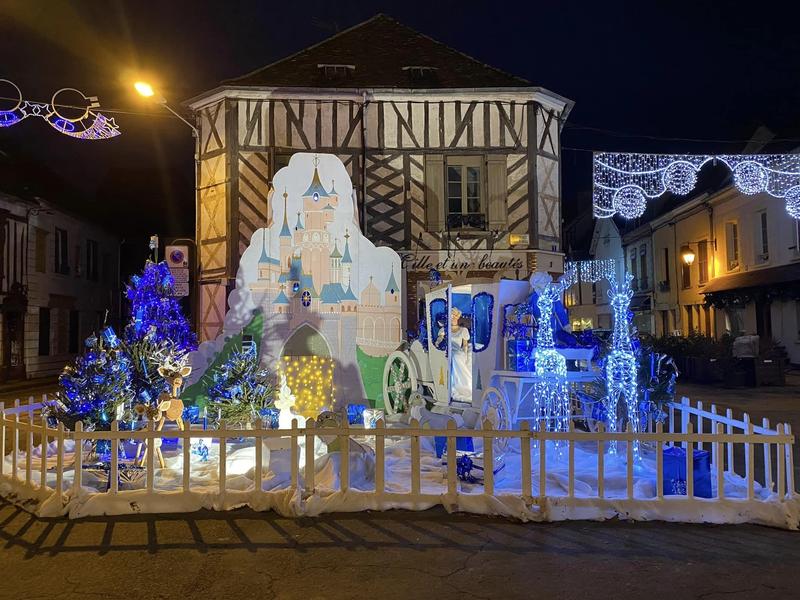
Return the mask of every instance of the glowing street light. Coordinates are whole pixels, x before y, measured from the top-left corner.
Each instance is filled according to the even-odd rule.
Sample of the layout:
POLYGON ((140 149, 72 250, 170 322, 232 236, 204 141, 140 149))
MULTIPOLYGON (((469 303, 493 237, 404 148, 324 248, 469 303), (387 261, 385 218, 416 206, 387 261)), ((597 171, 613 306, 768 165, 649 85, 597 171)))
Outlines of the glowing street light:
POLYGON ((153 88, 149 83, 142 81, 138 81, 134 83, 134 87, 139 94, 144 97, 150 97, 154 96, 155 92, 153 88))
POLYGON ((686 265, 691 266, 695 259, 695 252, 691 249, 689 245, 684 245, 681 249, 681 253, 682 259, 686 265))
POLYGON ((143 97, 153 100, 165 108, 175 116, 191 128, 194 136, 197 137, 198 133, 196 127, 168 105, 167 101, 162 95, 158 93, 151 84, 145 81, 139 80, 134 83, 133 86, 137 93, 143 97))

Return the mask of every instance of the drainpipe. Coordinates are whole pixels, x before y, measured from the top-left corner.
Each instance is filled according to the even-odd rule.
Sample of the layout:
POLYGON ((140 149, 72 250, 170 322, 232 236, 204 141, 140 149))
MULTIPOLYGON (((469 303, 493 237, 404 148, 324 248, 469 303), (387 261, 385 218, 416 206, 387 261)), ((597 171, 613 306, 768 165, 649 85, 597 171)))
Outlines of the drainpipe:
POLYGON ((682 307, 680 301, 680 286, 682 286, 682 282, 679 264, 679 248, 677 242, 677 222, 673 221, 671 225, 673 229, 673 236, 674 240, 673 245, 673 260, 675 267, 675 296, 677 309, 675 315, 675 320, 674 327, 682 331, 682 307), (681 327, 678 326, 680 322, 681 327))

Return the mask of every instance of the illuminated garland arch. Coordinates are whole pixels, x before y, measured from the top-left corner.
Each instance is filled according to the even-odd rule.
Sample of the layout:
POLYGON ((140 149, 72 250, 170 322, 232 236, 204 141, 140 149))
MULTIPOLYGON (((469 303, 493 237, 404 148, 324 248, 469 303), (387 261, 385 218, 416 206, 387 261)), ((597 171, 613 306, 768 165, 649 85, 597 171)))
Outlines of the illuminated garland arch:
POLYGON ((598 218, 609 218, 617 214, 629 219, 640 217, 644 214, 648 199, 656 198, 668 191, 678 195, 686 195, 694 190, 697 180, 697 173, 706 163, 720 161, 731 170, 736 188, 742 193, 750 195, 765 192, 774 197, 784 199, 789 216, 800 220, 800 154, 703 155, 615 153, 593 153, 593 215, 598 218))
POLYGON ((17 98, 15 106, 9 110, 0 110, 0 127, 10 127, 29 117, 41 117, 55 130, 65 135, 79 139, 92 140, 108 139, 120 135, 120 131, 113 118, 109 118, 93 110, 100 107, 96 97, 88 97, 75 88, 62 88, 53 94, 49 103, 40 103, 23 100, 21 89, 8 79, 0 79, 0 83, 4 83, 14 88, 17 94, 17 98), (78 118, 69 118, 58 111, 56 97, 65 92, 73 92, 79 94, 87 103, 83 113, 78 118))

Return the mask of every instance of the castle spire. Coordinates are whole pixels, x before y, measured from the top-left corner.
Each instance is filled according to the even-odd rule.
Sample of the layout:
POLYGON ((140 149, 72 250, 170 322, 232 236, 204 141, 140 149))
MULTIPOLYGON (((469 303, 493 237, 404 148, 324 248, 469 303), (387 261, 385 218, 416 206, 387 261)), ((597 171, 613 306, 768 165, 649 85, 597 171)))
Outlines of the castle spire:
POLYGON ((288 193, 285 188, 283 195, 284 201, 284 216, 282 228, 280 233, 280 237, 291 237, 291 233, 288 224, 287 218, 288 208, 288 193))
POLYGON ((346 229, 345 238, 345 246, 343 255, 341 263, 353 263, 350 253, 349 248, 349 230, 346 229))

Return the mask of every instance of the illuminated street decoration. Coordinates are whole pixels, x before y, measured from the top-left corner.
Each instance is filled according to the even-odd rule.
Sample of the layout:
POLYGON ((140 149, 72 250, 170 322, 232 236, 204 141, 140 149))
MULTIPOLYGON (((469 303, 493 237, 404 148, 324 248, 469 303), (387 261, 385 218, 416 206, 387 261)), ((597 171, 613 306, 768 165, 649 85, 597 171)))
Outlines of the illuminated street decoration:
POLYGON ((6 79, 0 79, 0 83, 4 83, 14 88, 17 96, 16 103, 12 109, 0 111, 0 127, 10 127, 29 117, 41 117, 55 130, 65 135, 79 139, 90 140, 108 139, 120 135, 120 131, 113 118, 109 118, 93 110, 100 107, 96 97, 89 97, 74 88, 63 88, 54 93, 49 103, 41 103, 23 100, 21 91, 14 83, 6 79), (66 92, 72 92, 78 94, 86 103, 82 114, 75 118, 71 118, 59 112, 57 106, 64 106, 57 102, 56 98, 66 92))
MULTIPOLYGON (((631 345, 628 311, 633 292, 631 285, 633 277, 630 273, 625 273, 625 285, 620 288, 615 277, 610 279, 611 288, 608 292, 614 314, 612 340, 612 349, 607 359, 606 366, 607 394, 605 405, 608 415, 608 431, 617 432, 617 409, 620 396, 622 396, 626 406, 627 419, 635 433, 639 431, 639 422, 637 418, 637 367, 636 358, 631 345)), ((616 442, 611 442, 610 450, 613 454, 616 450, 616 442)), ((634 452, 638 457, 638 442, 634 442, 634 452)))
POLYGON ((549 430, 558 431, 567 431, 569 426, 570 410, 569 388, 566 380, 567 372, 565 357, 555 349, 553 330, 553 310, 554 304, 564 290, 561 282, 557 284, 549 283, 539 295, 537 305, 540 311, 540 317, 536 337, 537 346, 534 354, 536 381, 534 394, 535 402, 534 410, 537 417, 543 413, 549 430))
POLYGON ((677 195, 690 194, 697 184, 697 172, 709 161, 721 161, 731 170, 735 186, 740 192, 750 195, 765 192, 774 197, 785 199, 787 212, 795 218, 800 218, 800 154, 720 155, 686 155, 615 153, 595 153, 593 163, 593 199, 594 215, 599 218, 608 218, 618 214, 629 219, 641 217, 645 211, 648 199, 656 198, 669 191, 677 195))
POLYGON ((573 261, 567 261, 565 264, 565 273, 562 282, 565 288, 567 288, 578 283, 596 283, 602 280, 611 280, 616 278, 617 266, 617 259, 591 259, 593 260, 573 261))

